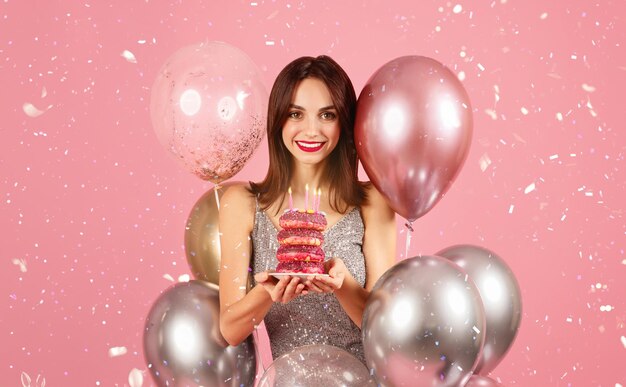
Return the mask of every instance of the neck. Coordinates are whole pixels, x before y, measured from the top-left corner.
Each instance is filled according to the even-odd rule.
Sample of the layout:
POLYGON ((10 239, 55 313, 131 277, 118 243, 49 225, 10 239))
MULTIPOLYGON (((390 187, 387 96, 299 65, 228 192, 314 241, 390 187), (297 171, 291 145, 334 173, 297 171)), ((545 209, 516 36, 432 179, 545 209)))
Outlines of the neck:
POLYGON ((327 187, 322 187, 323 165, 304 165, 300 164, 295 166, 290 182, 293 191, 297 193, 303 193, 305 189, 305 185, 308 184, 311 191, 311 193, 313 189, 322 188, 323 190, 327 187))

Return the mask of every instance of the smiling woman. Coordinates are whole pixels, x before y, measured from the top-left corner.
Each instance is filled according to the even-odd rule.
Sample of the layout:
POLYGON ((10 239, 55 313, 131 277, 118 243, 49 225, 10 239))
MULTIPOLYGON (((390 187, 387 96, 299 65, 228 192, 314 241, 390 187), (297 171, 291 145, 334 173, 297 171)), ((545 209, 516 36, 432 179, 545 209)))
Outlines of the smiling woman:
POLYGON ((267 128, 270 166, 264 181, 231 188, 223 195, 220 216, 222 263, 220 273, 220 325, 223 336, 231 345, 238 345, 263 319, 267 328, 274 359, 304 344, 330 344, 344 349, 365 363, 360 328, 364 305, 375 282, 395 262, 395 215, 372 184, 359 182, 357 178, 358 161, 353 139, 356 98, 353 87, 346 73, 335 61, 326 56, 299 58, 290 63, 277 77, 270 95, 267 128), (321 195, 314 195, 315 208, 324 212, 329 226, 319 239, 325 255, 324 269, 328 276, 312 275, 305 277, 284 275, 279 280, 268 274, 278 265, 277 256, 280 214, 293 206, 301 208, 308 207, 308 186, 321 195), (246 292, 246 283, 249 271, 254 275, 253 287, 246 292))

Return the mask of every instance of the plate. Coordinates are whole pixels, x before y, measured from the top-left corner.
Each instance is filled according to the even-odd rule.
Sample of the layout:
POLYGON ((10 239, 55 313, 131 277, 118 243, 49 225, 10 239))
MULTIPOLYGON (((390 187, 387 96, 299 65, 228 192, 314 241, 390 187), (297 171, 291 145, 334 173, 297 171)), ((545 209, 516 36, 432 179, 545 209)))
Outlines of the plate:
POLYGON ((316 276, 327 277, 330 275, 326 274, 322 274, 302 273, 295 272, 287 273, 271 272, 268 274, 278 279, 280 279, 285 276, 297 277, 300 278, 305 279, 312 275, 316 276))

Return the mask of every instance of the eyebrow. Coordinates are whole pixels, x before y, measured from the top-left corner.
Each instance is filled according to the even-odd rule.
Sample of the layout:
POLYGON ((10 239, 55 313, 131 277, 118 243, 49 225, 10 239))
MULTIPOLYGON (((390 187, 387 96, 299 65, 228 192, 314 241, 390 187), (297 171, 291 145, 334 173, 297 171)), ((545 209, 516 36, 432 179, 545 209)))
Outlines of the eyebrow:
MULTIPOLYGON (((319 111, 334 110, 336 110, 336 107, 333 105, 328 105, 330 106, 323 107, 319 109, 319 111)), ((305 108, 295 104, 290 104, 290 108, 294 108, 300 110, 306 111, 306 109, 305 108)))

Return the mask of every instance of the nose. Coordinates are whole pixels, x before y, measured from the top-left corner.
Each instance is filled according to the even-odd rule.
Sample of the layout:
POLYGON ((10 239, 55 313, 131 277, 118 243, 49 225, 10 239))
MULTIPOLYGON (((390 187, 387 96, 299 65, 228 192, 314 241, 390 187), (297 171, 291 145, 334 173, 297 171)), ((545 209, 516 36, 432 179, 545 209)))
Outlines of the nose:
POLYGON ((304 132, 306 136, 310 137, 314 137, 318 135, 321 129, 321 124, 317 118, 313 115, 311 115, 311 116, 307 118, 305 125, 304 132))

